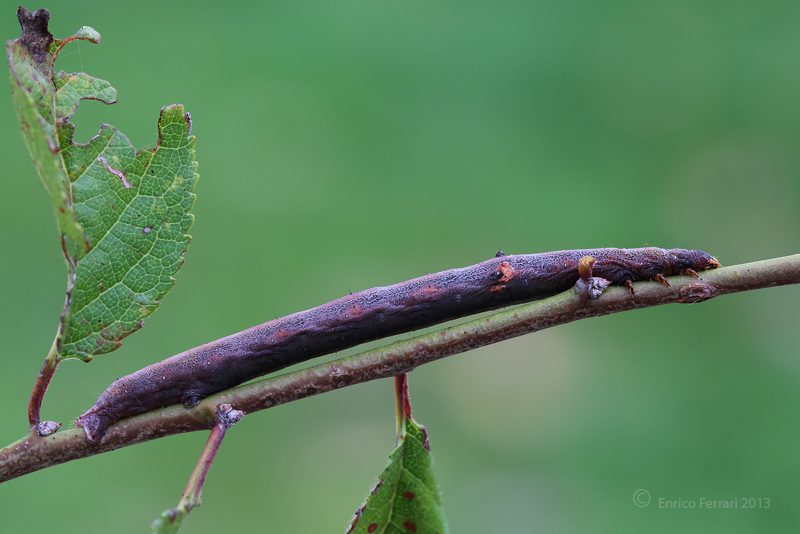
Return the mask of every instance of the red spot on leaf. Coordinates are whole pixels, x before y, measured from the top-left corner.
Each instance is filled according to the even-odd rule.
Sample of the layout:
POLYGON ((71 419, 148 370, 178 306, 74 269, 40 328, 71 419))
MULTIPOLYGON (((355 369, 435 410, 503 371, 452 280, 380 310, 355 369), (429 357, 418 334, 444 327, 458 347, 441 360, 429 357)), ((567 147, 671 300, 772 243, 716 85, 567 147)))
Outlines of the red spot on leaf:
POLYGON ((415 532, 417 531, 417 527, 414 523, 410 521, 403 522, 403 526, 410 532, 415 532))
POLYGON ((372 533, 373 532, 377 529, 378 525, 377 523, 373 523, 368 526, 367 531, 368 533, 372 533))
POLYGON ((410 500, 415 498, 415 494, 412 492, 406 492, 403 494, 404 498, 410 500))

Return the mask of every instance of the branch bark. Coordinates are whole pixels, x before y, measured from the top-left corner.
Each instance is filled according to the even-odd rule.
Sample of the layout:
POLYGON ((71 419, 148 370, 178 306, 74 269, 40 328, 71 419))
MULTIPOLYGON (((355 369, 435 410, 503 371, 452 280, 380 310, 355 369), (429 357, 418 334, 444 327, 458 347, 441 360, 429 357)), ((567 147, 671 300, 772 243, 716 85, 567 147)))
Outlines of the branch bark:
POLYGON ((177 404, 122 420, 109 427, 104 442, 98 445, 87 442, 83 429, 75 428, 47 436, 31 435, 0 450, 0 483, 47 467, 175 434, 210 429, 216 425, 216 406, 227 404, 247 414, 347 386, 406 373, 425 363, 532 332, 586 318, 671 303, 695 303, 726 294, 783 285, 800 283, 800 254, 722 268, 702 273, 702 280, 686 276, 668 278, 671 288, 656 282, 641 282, 634 284, 636 293, 633 297, 626 288, 611 287, 597 300, 588 300, 583 292, 569 290, 555 296, 372 350, 308 368, 263 379, 210 396, 189 410, 177 404))

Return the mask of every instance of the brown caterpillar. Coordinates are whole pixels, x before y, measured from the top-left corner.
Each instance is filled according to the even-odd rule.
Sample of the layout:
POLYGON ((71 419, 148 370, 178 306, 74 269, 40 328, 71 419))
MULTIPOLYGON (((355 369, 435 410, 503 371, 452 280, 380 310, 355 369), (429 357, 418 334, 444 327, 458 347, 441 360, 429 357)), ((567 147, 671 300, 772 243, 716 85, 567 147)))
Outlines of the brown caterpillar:
POLYGON ((453 319, 522 302, 540 299, 569 289, 579 279, 578 266, 582 256, 595 257, 594 275, 628 287, 633 294, 632 281, 657 280, 668 285, 664 277, 679 274, 698 275, 695 271, 715 268, 720 265, 716 259, 701 250, 647 248, 621 249, 612 248, 560 251, 526 255, 505 255, 501 252, 493 259, 468 267, 431 274, 390 286, 370 289, 349 295, 314 308, 271 321, 168 358, 115 381, 99 398, 93 407, 77 419, 76 425, 84 428, 90 442, 101 442, 108 425, 126 417, 180 402, 189 407, 196 405, 202 398, 288 366, 377 339, 429 326, 453 319))

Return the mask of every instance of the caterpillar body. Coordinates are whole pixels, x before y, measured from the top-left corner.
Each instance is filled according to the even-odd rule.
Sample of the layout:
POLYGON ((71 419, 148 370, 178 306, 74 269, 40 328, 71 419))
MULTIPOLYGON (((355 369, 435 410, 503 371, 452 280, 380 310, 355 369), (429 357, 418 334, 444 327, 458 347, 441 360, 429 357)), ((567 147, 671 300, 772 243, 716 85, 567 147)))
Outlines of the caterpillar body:
POLYGON ((77 419, 76 425, 83 427, 89 441, 100 443, 109 425, 123 418, 181 402, 188 407, 196 405, 202 398, 288 366, 374 340, 437 324, 449 320, 518 303, 540 299, 569 289, 579 279, 578 266, 583 256, 595 257, 594 275, 631 288, 630 281, 663 280, 665 275, 690 274, 720 266, 716 259, 701 250, 646 248, 635 249, 610 248, 560 251, 523 255, 498 255, 493 259, 467 267, 443 271, 389 286, 374 288, 351 294, 314 308, 277 319, 170 357, 117 380, 100 396, 94 406, 77 419))

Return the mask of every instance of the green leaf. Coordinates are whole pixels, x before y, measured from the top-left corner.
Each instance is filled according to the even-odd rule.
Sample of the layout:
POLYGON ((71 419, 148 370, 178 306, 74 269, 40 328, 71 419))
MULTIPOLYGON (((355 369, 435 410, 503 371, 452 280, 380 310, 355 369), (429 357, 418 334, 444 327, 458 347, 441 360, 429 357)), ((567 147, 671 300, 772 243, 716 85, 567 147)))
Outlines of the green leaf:
MULTIPOLYGON (((409 533, 426 534, 444 534, 448 531, 440 494, 433 470, 428 435, 425 428, 412 419, 409 408, 402 411, 397 447, 390 455, 389 463, 379 476, 377 482, 363 504, 356 513, 346 534, 405 534, 409 533)), ((397 404, 409 406, 407 402, 397 404)))
POLYGON ((53 39, 47 28, 48 13, 42 10, 32 14, 20 8, 18 16, 23 27, 23 36, 7 43, 7 56, 9 65, 12 94, 24 138, 38 173, 53 202, 56 221, 62 237, 72 242, 64 245, 73 248, 88 248, 81 225, 77 220, 72 205, 71 191, 63 161, 59 154, 59 146, 56 129, 56 89, 53 83, 53 62, 62 42, 53 39))
POLYGON ((17 12, 24 32, 21 38, 7 45, 14 99, 26 141, 40 175, 53 200, 68 271, 67 300, 60 325, 60 358, 76 357, 85 361, 118 348, 122 339, 142 327, 144 319, 159 307, 159 300, 171 289, 191 238, 187 233, 194 220, 190 212, 195 196, 192 192, 196 183, 195 138, 190 136, 191 120, 181 104, 163 107, 158 121, 158 146, 137 152, 125 136, 110 125, 103 125, 97 136, 85 145, 73 144, 74 126, 69 121, 81 100, 89 99, 111 104, 116 102, 116 90, 107 82, 82 73, 53 73, 52 66, 62 46, 74 38, 100 42, 100 34, 85 26, 74 37, 55 41, 47 29, 49 14, 43 9, 33 14, 22 8, 17 12))
POLYGON ((183 262, 183 255, 192 239, 187 233, 194 220, 189 212, 196 198, 192 192, 197 180, 194 145, 196 138, 189 136, 190 118, 181 104, 164 107, 158 122, 159 142, 157 147, 137 152, 126 137, 113 127, 104 125, 97 136, 85 145, 66 145, 63 154, 72 188, 75 210, 91 245, 90 251, 77 259, 76 280, 70 309, 71 319, 65 336, 62 357, 77 356, 85 360, 95 355, 109 352, 119 347, 120 340, 141 327, 143 319, 157 309, 160 300, 175 284, 174 276, 183 262))

